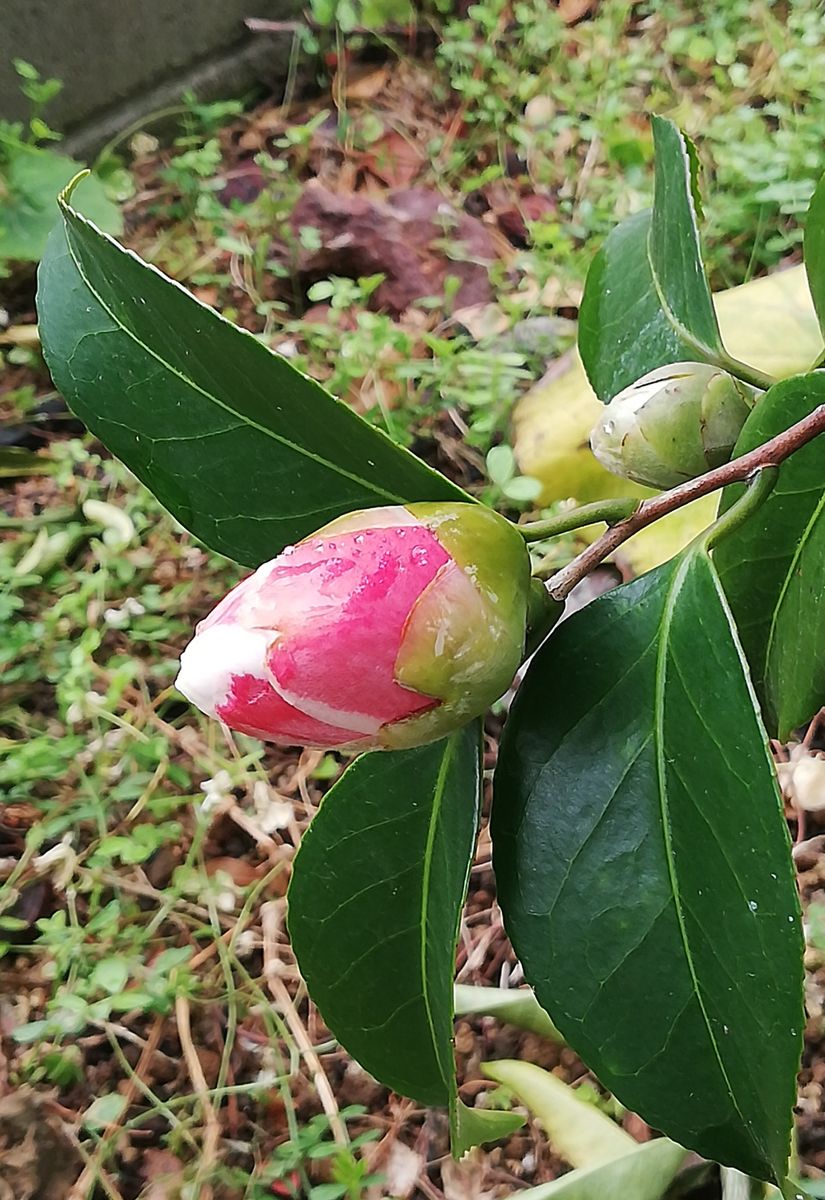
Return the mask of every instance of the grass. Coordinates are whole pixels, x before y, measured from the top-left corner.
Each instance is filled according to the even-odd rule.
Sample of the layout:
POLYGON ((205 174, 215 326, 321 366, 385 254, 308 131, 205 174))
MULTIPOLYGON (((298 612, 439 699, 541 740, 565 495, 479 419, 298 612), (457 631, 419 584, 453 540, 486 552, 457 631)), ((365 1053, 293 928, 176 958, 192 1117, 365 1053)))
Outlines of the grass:
MULTIPOLYGON (((9 1083, 37 1094, 53 1088, 78 1129, 68 1170, 82 1175, 73 1197, 134 1197, 147 1187, 146 1150, 178 1178, 169 1196, 259 1199, 273 1195, 361 1196, 374 1185, 362 1155, 364 1135, 419 1137, 422 1115, 386 1107, 386 1096, 359 1081, 370 1110, 347 1102, 347 1065, 305 1004, 284 931, 284 890, 291 854, 326 787, 343 768, 342 756, 286 752, 222 732, 183 703, 173 688, 177 656, 195 621, 240 577, 238 568, 200 549, 120 467, 84 438, 51 427, 46 430, 48 474, 15 481, 0 526, 0 667, 4 683, 0 725, 0 931, 10 1007, 9 1083)), ((666 111, 700 137, 706 169, 708 265, 716 287, 737 283, 799 253, 799 217, 821 169, 825 122, 825 15, 813 0, 776 5, 732 0, 717 6, 606 1, 574 25, 541 0, 486 0, 440 20, 432 62, 401 61, 376 104, 352 97, 353 64, 339 57, 335 96, 279 112, 190 104, 183 133, 166 149, 143 135, 107 155, 121 188, 128 167, 134 192, 127 205, 131 244, 352 401, 397 438, 513 514, 529 508, 537 493, 517 472, 507 440, 512 405, 572 338, 569 324, 589 260, 616 220, 650 202, 652 180, 648 111, 666 111), (425 163, 415 185, 435 186, 460 207, 483 196, 493 212, 540 193, 548 208, 495 269, 496 328, 469 332, 449 302, 422 301, 398 319, 371 309, 376 277, 299 280, 293 264, 314 230, 292 230, 288 220, 306 178, 320 171, 338 188, 389 127, 417 146, 425 163), (219 199, 244 139, 267 186, 250 199, 219 199), (304 319, 312 305, 324 305, 324 319, 304 319)), ((6 350, 3 416, 43 428, 36 407, 50 386, 35 352, 6 350)), ((429 1144, 434 1160, 445 1146, 437 1131, 429 1144)))

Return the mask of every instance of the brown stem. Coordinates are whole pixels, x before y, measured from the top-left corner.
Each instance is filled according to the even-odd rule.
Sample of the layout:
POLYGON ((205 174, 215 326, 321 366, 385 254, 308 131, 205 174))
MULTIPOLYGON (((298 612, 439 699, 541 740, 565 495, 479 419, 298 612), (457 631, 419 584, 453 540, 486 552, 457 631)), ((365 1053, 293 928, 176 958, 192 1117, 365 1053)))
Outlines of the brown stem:
POLYGON ((547 585, 550 595, 557 600, 564 600, 573 588, 609 555, 629 538, 650 524, 687 504, 729 484, 746 481, 757 469, 768 466, 777 466, 797 450, 825 431, 825 405, 820 405, 807 416, 777 436, 751 451, 705 474, 642 502, 630 516, 607 529, 605 533, 566 566, 550 578, 547 585))

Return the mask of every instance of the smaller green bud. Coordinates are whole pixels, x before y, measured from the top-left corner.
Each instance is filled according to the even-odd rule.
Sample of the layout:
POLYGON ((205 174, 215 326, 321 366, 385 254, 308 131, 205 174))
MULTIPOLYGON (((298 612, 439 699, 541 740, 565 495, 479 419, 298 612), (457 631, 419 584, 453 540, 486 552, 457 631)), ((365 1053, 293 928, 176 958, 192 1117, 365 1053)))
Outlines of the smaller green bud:
POLYGON ((591 445, 594 455, 610 472, 655 488, 668 489, 728 462, 739 434, 758 394, 756 390, 717 367, 695 362, 678 362, 651 371, 615 396, 591 433, 591 445))

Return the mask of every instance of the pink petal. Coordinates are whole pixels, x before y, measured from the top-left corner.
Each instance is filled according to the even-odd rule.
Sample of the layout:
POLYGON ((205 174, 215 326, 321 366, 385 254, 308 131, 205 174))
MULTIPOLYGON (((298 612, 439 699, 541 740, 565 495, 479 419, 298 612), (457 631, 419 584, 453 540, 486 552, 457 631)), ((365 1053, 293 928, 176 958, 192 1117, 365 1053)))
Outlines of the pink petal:
POLYGON ((216 708, 217 716, 233 729, 250 736, 289 745, 309 745, 326 748, 352 744, 362 740, 350 730, 334 727, 315 720, 294 708, 279 696, 268 682, 247 674, 233 677, 227 699, 216 708))
POLYGON ((372 528, 327 539, 314 538, 296 547, 292 555, 277 559, 267 580, 248 607, 244 607, 241 620, 266 616, 277 633, 266 660, 277 689, 290 703, 326 722, 339 723, 366 734, 376 732, 382 724, 404 718, 431 706, 434 701, 395 682, 394 666, 408 614, 418 597, 450 557, 434 535, 424 526, 372 528))
POLYGON ((238 620, 240 611, 244 606, 248 605, 259 589, 263 580, 272 564, 267 562, 253 574, 248 576, 227 593, 223 598, 196 626, 196 635, 219 624, 229 624, 238 620))

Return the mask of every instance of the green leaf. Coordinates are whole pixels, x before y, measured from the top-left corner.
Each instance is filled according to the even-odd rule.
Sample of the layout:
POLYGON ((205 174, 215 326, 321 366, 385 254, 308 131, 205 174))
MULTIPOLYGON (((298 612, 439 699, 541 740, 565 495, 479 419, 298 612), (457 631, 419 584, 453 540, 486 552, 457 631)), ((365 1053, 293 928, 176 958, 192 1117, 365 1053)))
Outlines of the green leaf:
POLYGON ((118 1122, 127 1107, 127 1098, 119 1093, 113 1092, 96 1098, 82 1116, 82 1123, 86 1128, 99 1129, 118 1122))
POLYGON ((817 314, 821 329, 825 330, 825 175, 822 176, 810 201, 805 224, 804 243, 804 261, 812 298, 817 314))
POLYGON ((368 753, 354 762, 328 793, 297 853, 289 893, 289 927, 294 951, 310 992, 334 1035, 361 1064, 387 1086, 424 1104, 450 1106, 459 1134, 452 1043, 454 961, 459 918, 467 884, 479 818, 481 784, 478 722, 444 740, 408 751, 368 753))
POLYGON ((467 1107, 459 1098, 454 1104, 451 1110, 451 1150, 454 1158, 458 1159, 475 1146, 506 1137, 524 1125, 525 1119, 521 1114, 509 1111, 467 1107))
POLYGON ((456 1015, 484 1015, 491 1016, 502 1022, 514 1025, 556 1042, 563 1042, 562 1037, 538 1002, 530 989, 482 987, 459 984, 455 986, 454 993, 456 1015))
MULTIPOLYGON (((822 597, 825 592, 825 438, 815 438, 782 463, 775 488, 755 516, 721 541, 714 553, 714 560, 733 612, 757 691, 763 702, 769 730, 784 739, 794 727, 810 717, 825 700, 825 625, 821 618, 822 597)), ((769 390, 748 417, 734 451, 737 456, 750 450, 791 426, 825 401, 825 374, 818 372, 785 380, 769 390)), ((731 486, 721 495, 720 512, 726 511, 742 493, 742 486, 731 486)))
POLYGON ((553 1149, 564 1161, 575 1167, 593 1167, 612 1162, 633 1151, 638 1143, 593 1104, 580 1098, 575 1089, 550 1073, 533 1064, 516 1060, 502 1060, 481 1065, 483 1074, 511 1090, 540 1122, 553 1149))
POLYGON ((697 220, 701 213, 698 197, 698 164, 694 146, 672 121, 653 115, 652 122, 655 151, 654 204, 648 238, 648 251, 653 282, 665 316, 680 339, 693 348, 692 358, 706 359, 722 349, 718 325, 702 260, 697 220))
POLYGON ((55 382, 79 417, 148 486, 181 523, 212 549, 249 566, 258 565, 339 515, 360 508, 416 501, 467 500, 466 494, 377 431, 246 331, 240 330, 120 246, 64 204, 62 221, 53 234, 39 273, 38 310, 44 355, 55 382))
POLYGON ((681 557, 592 603, 557 629, 533 661, 508 721, 498 766, 493 814, 494 857, 499 898, 511 940, 540 1002, 571 1045, 622 1102, 682 1145, 760 1178, 783 1177, 787 1158, 802 1028, 800 919, 785 824, 768 748, 724 594, 703 546, 696 544, 681 557))
MULTIPOLYGON (((0 168, 0 194, 4 195, 0 214, 0 259, 37 261, 42 256, 50 232, 58 215, 56 196, 81 169, 83 165, 55 151, 14 144, 6 162, 0 168)), ((78 192, 79 209, 109 233, 120 233, 123 228, 119 208, 109 200, 102 183, 95 175, 89 175, 83 180, 78 192)))
POLYGON ((575 1170, 555 1181, 519 1192, 517 1200, 630 1200, 660 1200, 679 1171, 685 1156, 684 1149, 667 1139, 662 1138, 637 1146, 634 1151, 615 1162, 592 1169, 585 1168, 575 1170))
POLYGON ((338 1183, 324 1183, 312 1187, 310 1191, 310 1200, 339 1200, 340 1197, 345 1197, 347 1192, 346 1185, 338 1183))
POLYGON ((482 1072, 513 1091, 540 1122, 554 1150, 577 1169, 558 1180, 523 1193, 536 1198, 563 1196, 571 1200, 659 1200, 679 1170, 686 1156, 684 1148, 664 1138, 643 1147, 592 1104, 580 1098, 576 1089, 531 1063, 504 1060, 482 1065, 482 1072), (659 1147, 654 1154, 650 1146, 659 1147))
POLYGON ((656 152, 654 208, 631 216, 613 230, 590 266, 579 318, 579 348, 591 385, 601 401, 607 402, 647 372, 659 366, 686 360, 712 361, 723 352, 716 316, 702 261, 697 222, 697 167, 694 147, 671 121, 652 117, 656 152))
POLYGON ((655 287, 647 252, 652 213, 644 211, 628 218, 612 230, 591 263, 579 314, 578 346, 591 386, 600 400, 606 404, 623 389, 657 366, 692 358, 693 354, 665 316, 655 287))
POLYGON ((128 962, 122 957, 115 956, 110 958, 104 959, 97 963, 90 977, 90 987, 95 991, 103 991, 111 995, 122 992, 126 985, 130 974, 128 962))

